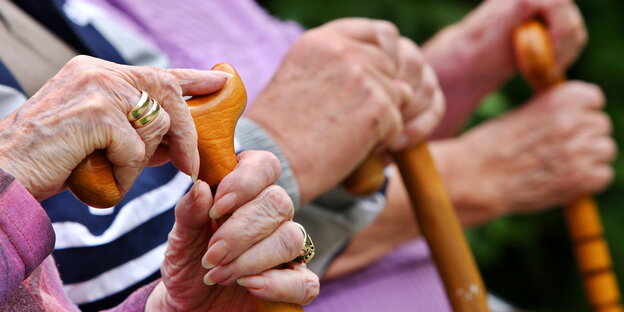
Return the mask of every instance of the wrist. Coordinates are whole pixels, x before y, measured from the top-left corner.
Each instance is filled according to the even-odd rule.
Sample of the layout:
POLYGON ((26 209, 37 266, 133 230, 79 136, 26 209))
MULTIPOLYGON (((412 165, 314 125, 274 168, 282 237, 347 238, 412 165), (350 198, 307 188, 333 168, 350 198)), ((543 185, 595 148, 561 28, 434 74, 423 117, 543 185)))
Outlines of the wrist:
POLYGON ((167 291, 164 284, 161 279, 154 288, 150 294, 146 302, 145 307, 145 312, 157 312, 174 311, 167 303, 167 291))

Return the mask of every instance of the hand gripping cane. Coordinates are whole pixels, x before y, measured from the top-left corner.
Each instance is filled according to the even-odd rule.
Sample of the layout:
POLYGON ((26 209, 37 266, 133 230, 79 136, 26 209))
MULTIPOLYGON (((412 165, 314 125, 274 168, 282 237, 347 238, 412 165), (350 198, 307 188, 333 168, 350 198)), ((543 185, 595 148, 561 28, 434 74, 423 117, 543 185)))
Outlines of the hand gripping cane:
MULTIPOLYGON (((242 82, 236 71, 228 64, 222 63, 213 67, 214 70, 224 71, 233 75, 220 90, 209 95, 194 97, 187 101, 192 116, 195 123, 198 135, 198 147, 200 155, 200 170, 198 178, 208 183, 213 191, 224 177, 235 168, 238 162, 234 149, 234 131, 237 122, 244 110, 247 98, 246 91, 242 82)), ((72 191, 80 199, 88 204, 98 207, 110 207, 122 200, 112 172, 112 167, 103 150, 97 150, 86 158, 72 173, 68 181, 72 191)), ((265 302, 253 297, 253 303, 258 312, 291 312, 304 311, 301 307, 295 304, 272 302, 265 302)))
MULTIPOLYGON (((584 282, 584 286, 592 311, 597 312, 619 312, 623 311, 620 301, 620 294, 615 275, 612 269, 612 263, 607 244, 602 234, 602 227, 597 207, 592 197, 588 195, 576 199, 565 208, 565 215, 577 260, 584 282)), ((519 69, 535 90, 539 92, 565 81, 562 73, 555 72, 553 52, 547 29, 541 22, 534 20, 526 22, 517 28, 514 35, 514 48, 519 69)))

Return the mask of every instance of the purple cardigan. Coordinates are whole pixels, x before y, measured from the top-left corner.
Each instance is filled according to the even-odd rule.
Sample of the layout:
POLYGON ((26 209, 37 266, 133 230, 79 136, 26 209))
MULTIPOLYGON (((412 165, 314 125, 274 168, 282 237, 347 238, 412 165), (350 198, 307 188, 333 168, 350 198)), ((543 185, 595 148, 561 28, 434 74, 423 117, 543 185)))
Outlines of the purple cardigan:
MULTIPOLYGON (((0 169, 0 311, 78 311, 78 309, 63 292, 62 285, 54 260, 50 255, 53 249, 55 237, 50 220, 39 203, 14 177, 0 169)), ((157 283, 156 281, 138 290, 112 311, 143 311, 147 298, 157 283)))

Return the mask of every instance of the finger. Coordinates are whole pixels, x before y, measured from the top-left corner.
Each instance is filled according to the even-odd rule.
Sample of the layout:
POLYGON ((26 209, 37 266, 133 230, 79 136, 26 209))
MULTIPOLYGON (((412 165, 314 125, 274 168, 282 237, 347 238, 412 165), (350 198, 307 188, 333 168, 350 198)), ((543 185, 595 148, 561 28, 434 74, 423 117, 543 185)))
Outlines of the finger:
POLYGON ((147 165, 151 160, 158 147, 161 143, 164 136, 168 131, 170 127, 170 118, 168 114, 162 106, 157 116, 153 121, 146 125, 140 128, 136 129, 137 132, 143 141, 145 145, 145 156, 143 166, 147 165))
POLYGON ((238 279, 237 283, 243 287, 247 288, 252 295, 263 300, 294 303, 303 305, 311 303, 318 295, 320 286, 319 278, 303 264, 293 263, 286 269, 275 269, 269 270, 257 275, 243 277, 238 279))
POLYGON ((612 133, 612 125, 611 121, 609 117, 606 113, 598 111, 593 111, 590 113, 583 112, 580 117, 581 121, 578 126, 583 128, 582 131, 595 136, 599 136, 608 135, 612 133))
POLYGON ((401 150, 419 143, 425 140, 435 128, 443 116, 445 107, 445 101, 441 90, 437 90, 433 97, 433 103, 430 108, 407 123, 402 135, 404 137, 398 141, 402 144, 397 144, 390 147, 394 150, 401 150))
POLYGON ((597 164, 607 164, 614 160, 617 154, 617 146, 614 140, 610 137, 598 137, 592 139, 591 144, 587 144, 584 146, 585 150, 597 164))
MULTIPOLYGON (((128 74, 131 78, 127 80, 139 90, 144 90, 166 110, 170 118, 170 127, 166 135, 171 139, 169 147, 173 164, 181 171, 192 176, 197 176, 199 169, 199 153, 197 149, 197 133, 189 110, 183 97, 183 90, 177 77, 186 77, 183 83, 187 88, 192 89, 206 83, 199 81, 203 78, 207 80, 214 75, 207 72, 190 70, 169 70, 147 67, 130 67, 128 74)), ((212 87, 206 87, 203 91, 214 91, 212 87)), ((220 81, 224 82, 226 78, 220 77, 220 81)))
POLYGON ((300 228, 291 221, 284 223, 269 236, 251 247, 230 263, 219 265, 212 269, 206 276, 204 280, 211 284, 218 283, 224 285, 232 285, 238 277, 256 274, 277 266, 283 263, 289 262, 296 258, 300 253, 303 247, 305 238, 300 228))
POLYGON ((580 81, 569 81, 553 88, 547 91, 543 94, 537 97, 536 100, 553 103, 556 105, 568 105, 573 104, 579 107, 594 110, 603 108, 605 104, 605 98, 602 90, 598 85, 580 81), (569 99, 575 99, 572 101, 569 99))
POLYGON ((415 89, 417 89, 422 79, 424 66, 425 62, 424 57, 414 42, 404 37, 400 37, 398 44, 398 70, 397 77, 408 82, 415 89))
POLYGON ((161 144, 157 148, 152 156, 149 160, 146 166, 153 167, 155 167, 163 165, 170 161, 170 151, 168 147, 161 144))
POLYGON ((273 185, 266 188, 253 200, 238 208, 218 230, 212 238, 208 246, 208 250, 202 260, 203 266, 208 269, 222 263, 228 263, 237 258, 251 246, 269 236, 284 222, 292 219, 294 212, 294 208, 292 202, 286 193, 281 187, 273 185))
POLYGON ((235 169, 222 180, 217 189, 215 196, 215 202, 210 211, 211 218, 216 219, 233 212, 234 208, 239 206, 251 200, 256 196, 264 189, 277 181, 281 172, 281 168, 279 160, 274 154, 266 151, 246 151, 237 155, 239 161, 235 169))
POLYGON ((126 193, 131 187, 142 168, 144 164, 145 156, 145 144, 135 130, 128 121, 126 116, 121 114, 116 114, 114 118, 116 122, 112 125, 112 129, 109 129, 107 135, 103 136, 109 142, 108 146, 105 146, 107 158, 113 165, 113 173, 118 186, 122 195, 126 193))
POLYGON ((607 165, 601 165, 597 166, 593 166, 588 176, 584 179, 582 183, 584 191, 584 194, 593 194, 601 191, 609 185, 613 179, 614 175, 613 169, 607 165))
POLYGON ((579 54, 580 48, 584 46, 587 40, 587 33, 583 18, 578 7, 571 1, 554 1, 550 8, 543 8, 542 15, 546 21, 548 26, 551 38, 556 38, 553 41, 554 46, 555 60, 558 72, 565 72, 565 70, 576 58, 579 54))
POLYGON ((351 49, 349 51, 351 57, 359 60, 358 64, 364 64, 369 68, 382 73, 386 76, 393 79, 396 77, 396 65, 394 60, 377 47, 359 42, 353 40, 351 49))
POLYGON ((210 226, 212 221, 209 216, 209 208, 212 204, 212 193, 208 184, 198 179, 193 185, 188 193, 183 196, 175 207, 176 226, 178 230, 186 232, 177 232, 178 234, 183 233, 189 233, 187 231, 204 229, 206 226, 210 226))
POLYGON ((327 24, 326 27, 331 27, 335 29, 339 32, 351 38, 377 46, 384 50, 385 53, 392 59, 395 66, 398 64, 398 52, 397 41, 399 36, 399 32, 395 25, 389 22, 380 20, 375 20, 363 18, 345 18, 327 24))
POLYGON ((432 67, 427 64, 422 71, 421 83, 414 89, 415 93, 412 97, 414 103, 408 106, 406 106, 403 112, 404 119, 408 121, 414 118, 433 104, 434 97, 440 88, 438 82, 437 77, 432 67))

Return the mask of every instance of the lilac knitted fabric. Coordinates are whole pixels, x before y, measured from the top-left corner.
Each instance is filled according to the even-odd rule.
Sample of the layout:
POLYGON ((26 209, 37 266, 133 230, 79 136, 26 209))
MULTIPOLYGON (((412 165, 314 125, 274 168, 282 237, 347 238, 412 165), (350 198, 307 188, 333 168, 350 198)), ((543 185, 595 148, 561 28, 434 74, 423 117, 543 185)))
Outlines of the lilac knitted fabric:
POLYGON ((431 259, 428 247, 424 240, 414 240, 403 245, 393 251, 376 263, 361 271, 338 280, 322 284, 319 297, 304 309, 308 312, 358 311, 391 311, 395 312, 408 311, 425 311, 430 312, 441 311, 452 311, 448 301, 435 266, 431 259))
POLYGON ((178 1, 164 0, 88 0, 103 8, 116 19, 145 35, 169 56, 172 67, 183 68, 209 69, 217 63, 228 62, 236 68, 243 79, 247 90, 250 105, 272 76, 291 43, 304 31, 300 26, 293 22, 283 22, 271 17, 251 0, 182 0, 178 1))

